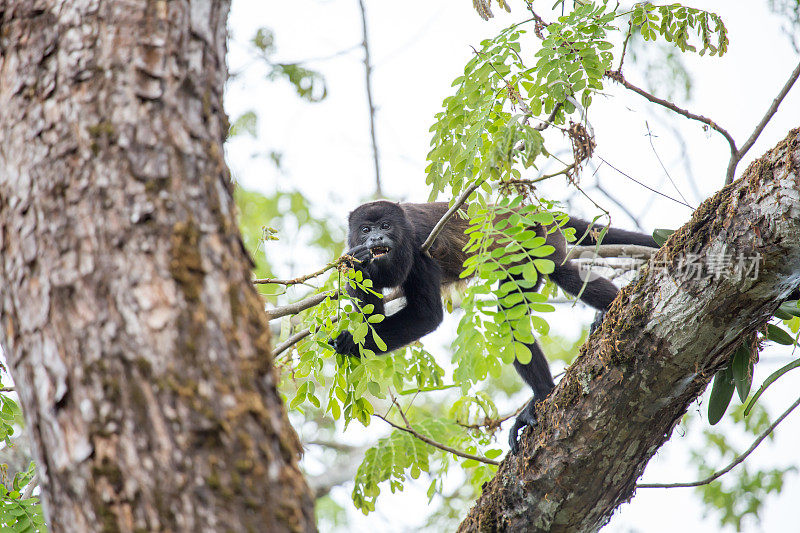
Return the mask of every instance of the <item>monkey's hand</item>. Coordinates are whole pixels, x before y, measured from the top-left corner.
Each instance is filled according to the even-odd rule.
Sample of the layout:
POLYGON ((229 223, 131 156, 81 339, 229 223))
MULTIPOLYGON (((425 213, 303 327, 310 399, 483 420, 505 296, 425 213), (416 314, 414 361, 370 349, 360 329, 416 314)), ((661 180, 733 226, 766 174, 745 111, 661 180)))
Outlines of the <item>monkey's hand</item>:
POLYGON ((524 409, 520 413, 515 420, 510 432, 509 438, 509 442, 511 453, 516 455, 519 450, 518 434, 520 430, 527 426, 534 426, 538 423, 535 407, 537 403, 535 399, 531 399, 524 409))
POLYGON ((352 257, 359 261, 358 263, 352 263, 351 265, 353 268, 362 269, 369 263, 372 258, 372 254, 370 248, 363 244, 354 247, 347 251, 345 254, 352 257))
POLYGON ((352 334, 348 331, 342 331, 336 338, 329 341, 329 343, 337 353, 345 355, 359 356, 359 352, 357 344, 354 342, 352 334))

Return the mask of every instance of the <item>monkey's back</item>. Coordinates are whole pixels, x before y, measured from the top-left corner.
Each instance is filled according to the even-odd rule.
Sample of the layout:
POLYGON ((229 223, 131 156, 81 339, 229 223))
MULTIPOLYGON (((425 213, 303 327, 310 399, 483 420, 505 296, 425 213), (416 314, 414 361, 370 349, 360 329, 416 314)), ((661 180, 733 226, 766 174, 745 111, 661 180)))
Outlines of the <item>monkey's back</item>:
MULTIPOLYGON (((469 239, 464 232, 467 227, 468 220, 463 212, 459 212, 449 219, 429 250, 430 254, 441 266, 443 275, 442 284, 448 284, 458 281, 467 255, 463 250, 469 239)), ((440 219, 445 214, 449 207, 446 202, 433 202, 431 203, 400 203, 409 221, 413 221, 414 240, 417 247, 421 246, 440 219)))

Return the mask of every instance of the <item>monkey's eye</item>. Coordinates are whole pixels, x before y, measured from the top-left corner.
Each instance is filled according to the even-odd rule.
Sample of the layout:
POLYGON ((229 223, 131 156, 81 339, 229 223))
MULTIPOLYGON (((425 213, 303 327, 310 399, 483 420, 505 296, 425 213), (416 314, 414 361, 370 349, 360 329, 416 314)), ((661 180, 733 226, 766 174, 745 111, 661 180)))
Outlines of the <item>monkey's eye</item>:
POLYGON ((385 230, 388 229, 389 229, 390 226, 388 222, 384 222, 381 224, 381 228, 385 230))
POLYGON ((362 233, 366 233, 365 234, 370 232, 370 230, 369 226, 362 226, 361 229, 362 233))

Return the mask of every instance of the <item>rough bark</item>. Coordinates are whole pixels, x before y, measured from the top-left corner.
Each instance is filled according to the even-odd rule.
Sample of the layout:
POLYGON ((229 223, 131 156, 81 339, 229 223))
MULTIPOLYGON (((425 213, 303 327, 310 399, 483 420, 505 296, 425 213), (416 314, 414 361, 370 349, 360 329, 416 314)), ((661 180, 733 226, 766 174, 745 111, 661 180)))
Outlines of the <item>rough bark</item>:
POLYGON ((250 283, 249 261, 238 232, 222 145, 228 128, 222 105, 225 66, 227 1, 174 1, 23 0, 0 1, 0 339, 21 398, 43 483, 43 497, 51 531, 314 531, 311 495, 297 467, 300 448, 277 393, 263 305, 250 283))
POLYGON ((525 432, 522 453, 507 457, 462 524, 459 531, 523 531, 578 532, 599 530, 609 519, 615 508, 633 496, 635 482, 655 452, 668 438, 688 407, 703 391, 716 371, 725 364, 741 337, 762 327, 786 295, 800 283, 800 129, 793 130, 778 146, 751 165, 740 180, 728 186, 700 206, 688 224, 675 233, 630 286, 626 287, 615 301, 600 330, 589 338, 580 355, 540 411, 540 426, 525 432), (739 280, 730 278, 687 279, 677 267, 690 252, 705 258, 723 253, 761 256, 758 279, 739 280), (669 265, 666 273, 656 265, 669 265))

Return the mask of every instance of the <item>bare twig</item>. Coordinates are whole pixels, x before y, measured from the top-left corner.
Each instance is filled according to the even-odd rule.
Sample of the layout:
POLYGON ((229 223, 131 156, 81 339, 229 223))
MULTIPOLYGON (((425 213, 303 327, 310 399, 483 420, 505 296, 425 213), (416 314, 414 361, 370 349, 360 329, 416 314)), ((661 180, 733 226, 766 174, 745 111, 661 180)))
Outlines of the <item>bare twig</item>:
POLYGON ((593 187, 600 192, 616 205, 622 212, 630 218, 638 229, 642 229, 641 223, 637 216, 632 213, 624 203, 619 200, 613 195, 606 190, 600 183, 598 178, 598 180, 593 187))
POLYGON ((690 205, 682 201, 669 196, 653 188, 634 178, 611 164, 602 157, 598 156, 600 160, 625 177, 656 194, 657 194, 684 206, 688 207, 689 209, 693 209, 690 205))
POLYGON ((372 145, 376 184, 375 197, 383 197, 381 184, 379 158, 378 148, 376 140, 375 123, 375 107, 373 101, 371 82, 372 66, 371 66, 365 6, 363 0, 358 0, 361 15, 363 39, 362 44, 364 51, 364 59, 367 97, 369 109, 370 127, 370 132, 372 145))
POLYGON ((694 487, 709 484, 731 470, 746 459, 766 437, 768 437, 775 428, 796 408, 800 405, 800 398, 798 398, 782 415, 761 434, 745 452, 737 457, 729 465, 706 478, 698 481, 682 483, 656 484, 637 484, 635 488, 663 488, 694 487))
POLYGON ((667 178, 686 205, 689 205, 687 200, 682 193, 673 180, 667 169, 663 163, 654 145, 653 140, 653 136, 654 136, 649 127, 649 124, 646 120, 645 123, 647 130, 647 136, 652 150, 667 178))
MULTIPOLYGON (((497 466, 501 463, 490 459, 475 455, 466 453, 435 441, 426 436, 421 434, 409 426, 405 427, 396 424, 384 416, 377 414, 372 415, 384 421, 395 429, 406 432, 412 435, 416 438, 436 448, 466 459, 471 459, 483 463, 497 466)), ((398 410, 403 413, 398 404, 398 410)))
POLYGON ((483 422, 469 425, 456 422, 457 424, 467 429, 480 429, 485 427, 490 430, 498 428, 502 423, 518 415, 527 406, 527 402, 513 412, 496 418, 484 417, 483 422))
POLYGON ((722 134, 729 143, 732 157, 737 153, 736 144, 731 135, 723 128, 718 125, 712 120, 704 116, 695 114, 687 110, 683 109, 668 101, 657 97, 632 84, 626 80, 620 71, 609 72, 605 75, 613 80, 618 82, 628 89, 642 96, 652 102, 667 108, 687 118, 701 122, 722 134))
POLYGON ((420 249, 421 252, 426 253, 430 248, 448 220, 451 218, 466 201, 471 193, 483 184, 486 178, 480 178, 460 194, 455 202, 441 218, 434 227, 428 237, 422 245, 420 249))
POLYGON ((361 262, 350 255, 344 254, 332 262, 330 262, 316 272, 296 278, 287 280, 272 278, 256 279, 251 281, 254 284, 273 284, 287 285, 303 284, 308 280, 318 276, 333 268, 337 267, 341 264, 346 263, 361 262))
POLYGON ((332 290, 316 294, 313 295, 294 303, 266 310, 269 320, 277 319, 290 314, 296 314, 302 311, 318 305, 330 295, 333 299, 339 296, 332 290))
POLYGON ((623 43, 623 48, 620 57, 619 66, 618 64, 617 72, 621 72, 623 63, 625 56, 629 40, 632 35, 632 19, 629 19, 629 28, 623 43))
POLYGON ((731 158, 726 174, 726 184, 732 183, 738 163, 755 142, 769 121, 776 112, 780 104, 800 75, 800 64, 799 62, 784 86, 774 100, 764 116, 749 138, 744 144, 731 158))

